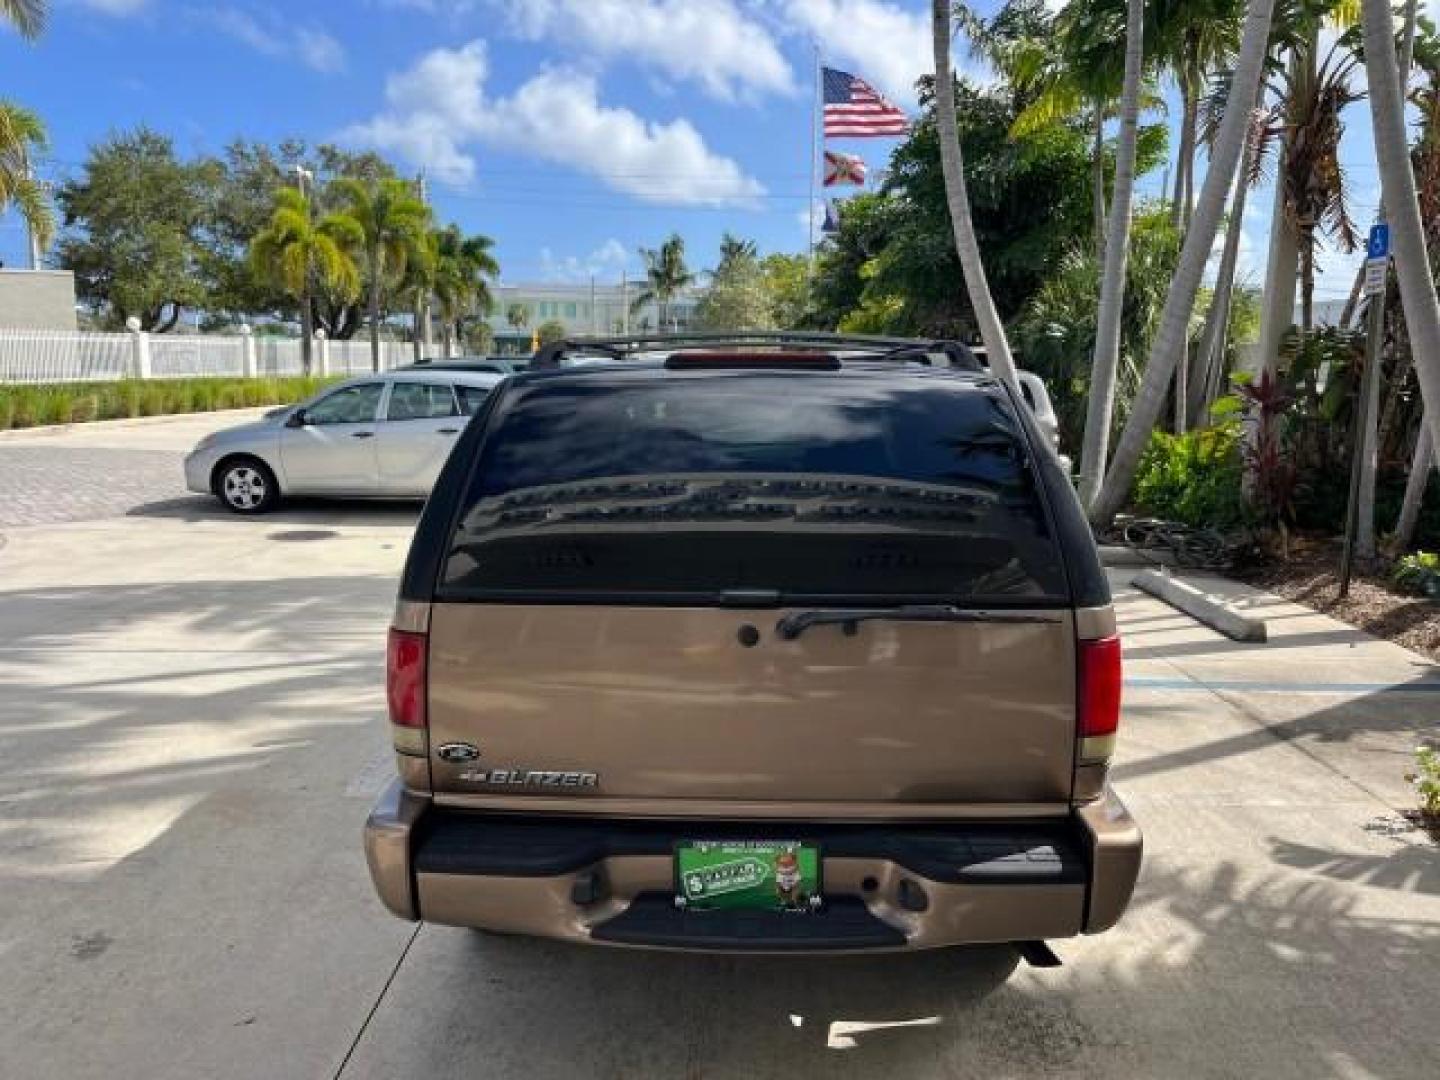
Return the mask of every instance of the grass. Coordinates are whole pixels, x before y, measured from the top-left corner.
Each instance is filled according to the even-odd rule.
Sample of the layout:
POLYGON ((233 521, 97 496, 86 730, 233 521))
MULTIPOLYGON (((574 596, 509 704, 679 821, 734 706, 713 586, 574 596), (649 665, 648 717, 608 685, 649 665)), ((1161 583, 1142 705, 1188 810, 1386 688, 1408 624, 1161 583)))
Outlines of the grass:
POLYGON ((101 420, 164 415, 291 403, 312 395, 331 380, 298 376, 266 378, 202 378, 155 380, 128 379, 110 382, 22 385, 0 385, 0 430, 101 420))

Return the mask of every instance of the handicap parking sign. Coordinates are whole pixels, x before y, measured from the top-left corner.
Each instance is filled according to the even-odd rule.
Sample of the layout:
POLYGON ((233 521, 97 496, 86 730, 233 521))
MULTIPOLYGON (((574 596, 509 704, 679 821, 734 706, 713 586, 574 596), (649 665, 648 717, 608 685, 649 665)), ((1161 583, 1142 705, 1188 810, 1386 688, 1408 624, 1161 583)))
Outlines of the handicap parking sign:
POLYGON ((1377 223, 1371 227, 1367 244, 1367 260, 1382 260, 1388 258, 1389 252, 1389 234, 1388 223, 1377 223))

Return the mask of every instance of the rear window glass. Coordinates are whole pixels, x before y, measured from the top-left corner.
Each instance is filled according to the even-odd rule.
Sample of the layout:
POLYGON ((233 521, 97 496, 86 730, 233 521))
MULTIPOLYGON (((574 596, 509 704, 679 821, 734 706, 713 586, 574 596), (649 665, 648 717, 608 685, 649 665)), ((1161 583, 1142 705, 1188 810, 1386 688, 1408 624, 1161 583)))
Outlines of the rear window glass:
POLYGON ((724 591, 773 591, 781 602, 847 598, 853 602, 914 600, 1007 603, 1063 602, 1067 591, 1062 566, 1015 418, 1001 394, 942 374, 907 377, 770 372, 630 373, 542 381, 513 387, 491 424, 449 547, 441 588, 456 594, 548 597, 558 600, 712 602, 724 591))

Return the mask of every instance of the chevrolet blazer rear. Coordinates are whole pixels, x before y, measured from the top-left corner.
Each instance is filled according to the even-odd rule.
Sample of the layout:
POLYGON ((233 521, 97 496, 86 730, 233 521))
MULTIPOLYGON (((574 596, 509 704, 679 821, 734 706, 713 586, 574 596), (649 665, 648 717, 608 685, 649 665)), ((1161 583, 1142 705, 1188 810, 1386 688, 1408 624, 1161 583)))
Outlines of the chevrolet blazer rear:
POLYGON ((393 913, 411 919, 611 945, 750 952, 900 950, 978 942, 1028 942, 1107 930, 1122 915, 1140 868, 1141 834, 1105 781, 1120 713, 1120 648, 1106 584, 1082 512, 1053 452, 1011 390, 988 374, 798 352, 676 352, 667 362, 534 373, 509 380, 463 435, 423 513, 407 564, 388 646, 389 710, 400 775, 372 811, 364 839, 376 890, 393 913))

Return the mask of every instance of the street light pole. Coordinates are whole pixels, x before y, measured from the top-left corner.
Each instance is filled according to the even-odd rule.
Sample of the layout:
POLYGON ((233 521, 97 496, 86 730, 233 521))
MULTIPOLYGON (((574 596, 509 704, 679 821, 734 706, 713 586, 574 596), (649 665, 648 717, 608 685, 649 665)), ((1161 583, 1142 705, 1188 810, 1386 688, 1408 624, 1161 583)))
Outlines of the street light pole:
MULTIPOLYGON (((300 300, 301 330, 301 355, 303 372, 307 377, 313 373, 313 338, 314 334, 312 304, 312 267, 308 251, 306 255, 302 293, 300 300)), ((313 210, 310 193, 313 189, 314 173, 297 163, 295 169, 298 190, 305 201, 307 218, 313 223, 313 210)))

